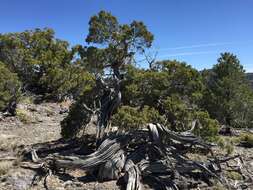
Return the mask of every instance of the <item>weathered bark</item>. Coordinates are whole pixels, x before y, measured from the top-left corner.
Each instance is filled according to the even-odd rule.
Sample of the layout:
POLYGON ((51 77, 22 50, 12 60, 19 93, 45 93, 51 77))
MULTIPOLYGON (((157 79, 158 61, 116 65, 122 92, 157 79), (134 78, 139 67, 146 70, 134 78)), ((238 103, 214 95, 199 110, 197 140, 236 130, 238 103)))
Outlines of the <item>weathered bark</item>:
POLYGON ((103 142, 95 152, 89 155, 85 156, 79 156, 79 158, 73 160, 70 156, 70 158, 66 156, 64 157, 64 161, 63 159, 59 159, 55 160, 55 162, 56 166, 60 168, 60 167, 73 169, 77 168, 82 169, 97 168, 101 165, 104 164, 110 160, 113 159, 115 154, 127 145, 127 143, 129 140, 129 136, 125 135, 127 136, 122 136, 111 139, 107 139, 103 141, 103 142))
POLYGON ((119 179, 119 178, 121 175, 122 170, 124 167, 126 159, 126 157, 123 150, 119 150, 116 154, 103 165, 99 168, 99 175, 98 173, 99 179, 103 181, 104 179, 107 180, 119 179))
POLYGON ((138 167, 134 164, 132 160, 128 159, 130 160, 127 160, 125 166, 125 170, 126 172, 124 177, 127 183, 126 190, 141 190, 142 188, 142 186, 140 180, 140 172, 138 167))
MULTIPOLYGON (((97 136, 96 134, 97 141, 97 145, 99 145, 101 142, 104 136, 105 129, 108 127, 108 123, 113 112, 119 105, 121 101, 120 83, 120 79, 118 75, 115 75, 114 81, 112 85, 114 86, 112 87, 110 87, 110 85, 100 78, 101 87, 105 88, 104 89, 103 92, 104 90, 103 94, 100 99, 100 103, 101 107, 99 112, 98 113, 97 136)), ((118 71, 118 69, 114 71, 118 71)))
POLYGON ((197 137, 190 132, 177 133, 172 131, 171 131, 163 126, 159 124, 157 124, 158 131, 168 139, 182 143, 182 144, 197 145, 201 146, 205 148, 210 149, 210 148, 212 145, 205 142, 201 139, 198 137, 197 137))
MULTIPOLYGON (((30 156, 34 163, 29 165, 27 162, 22 166, 31 168, 40 171, 44 171, 44 177, 46 172, 57 170, 62 168, 77 169, 75 168, 91 171, 96 170, 100 180, 106 180, 119 179, 124 175, 127 190, 140 190, 143 182, 149 184, 156 183, 156 188, 165 189, 185 189, 202 187, 203 184, 212 185, 212 179, 216 179, 227 188, 231 187, 226 178, 222 175, 223 169, 222 165, 232 160, 240 158, 238 156, 227 158, 218 158, 211 155, 209 159, 205 162, 190 160, 185 154, 186 151, 192 149, 191 145, 201 146, 205 149, 211 149, 212 146, 191 134, 191 131, 180 133, 176 133, 167 129, 163 126, 158 124, 148 124, 148 130, 139 130, 130 132, 124 135, 109 134, 105 140, 101 144, 93 153, 86 155, 80 155, 74 154, 70 156, 50 154, 45 157, 46 148, 38 149, 30 149, 30 156), (189 144, 190 146, 185 146, 183 150, 179 148, 178 144, 184 145, 189 144), (42 154, 45 158, 39 158, 42 154)), ((240 171, 243 164, 242 160, 239 165, 229 166, 231 169, 240 171)), ((249 172, 247 175, 250 180, 250 174, 249 172)), ((52 152, 52 146, 48 148, 52 152)), ((59 147, 53 151, 59 150, 59 147)), ((26 155, 29 153, 26 151, 26 155)))

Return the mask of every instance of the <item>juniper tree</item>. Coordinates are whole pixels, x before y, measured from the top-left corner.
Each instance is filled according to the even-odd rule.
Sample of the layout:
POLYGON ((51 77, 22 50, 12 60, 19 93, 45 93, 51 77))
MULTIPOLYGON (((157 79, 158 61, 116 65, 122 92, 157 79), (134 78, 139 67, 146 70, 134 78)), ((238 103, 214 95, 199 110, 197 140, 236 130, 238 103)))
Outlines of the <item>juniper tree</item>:
POLYGON ((251 116, 252 108, 253 93, 247 81, 244 69, 240 62, 236 56, 230 53, 223 53, 219 59, 217 64, 210 70, 203 71, 203 74, 207 88, 205 93, 205 97, 203 100, 203 107, 208 110, 212 117, 218 119, 222 123, 228 126, 241 127, 245 127, 251 125, 253 120, 251 116))
MULTIPOLYGON (((89 61, 92 59, 98 60, 95 56, 88 53, 97 53, 94 55, 98 55, 102 56, 99 60, 100 75, 97 75, 98 69, 95 73, 97 80, 97 86, 101 86, 98 89, 100 96, 97 104, 94 105, 100 105, 98 114, 97 135, 97 139, 100 140, 104 135, 104 131, 107 126, 112 114, 119 105, 121 101, 120 83, 124 76, 122 72, 126 64, 132 63, 133 58, 136 53, 143 53, 145 49, 150 47, 153 40, 153 36, 147 29, 143 22, 134 21, 130 24, 120 24, 114 16, 109 13, 101 10, 98 14, 92 17, 89 22, 89 32, 86 41, 90 46, 86 49, 91 52, 85 52, 84 48, 77 47, 82 54, 81 63, 84 63, 86 57, 88 63, 96 69, 98 62, 93 63, 89 61), (107 72, 108 73, 113 73, 110 75, 102 75, 107 72)), ((67 117, 62 123, 62 131, 66 127, 71 127, 70 123, 66 122, 68 119, 67 117)), ((86 104, 85 108, 91 109, 86 104)))

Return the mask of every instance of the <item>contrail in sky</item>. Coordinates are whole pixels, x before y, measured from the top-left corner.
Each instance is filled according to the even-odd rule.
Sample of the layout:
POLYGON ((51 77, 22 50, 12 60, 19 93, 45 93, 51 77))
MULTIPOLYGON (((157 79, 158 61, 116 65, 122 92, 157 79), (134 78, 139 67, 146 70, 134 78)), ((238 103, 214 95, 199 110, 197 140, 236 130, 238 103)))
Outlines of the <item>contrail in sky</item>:
POLYGON ((159 49, 159 48, 154 49, 154 51, 160 51, 158 52, 172 50, 191 49, 195 48, 208 47, 213 47, 222 46, 229 45, 233 45, 248 44, 253 42, 253 41, 247 41, 243 42, 223 42, 213 43, 197 44, 186 46, 182 46, 167 48, 163 48, 159 49))
POLYGON ((168 57, 184 56, 187 55, 196 55, 205 54, 209 54, 220 53, 217 51, 198 51, 196 52, 186 52, 171 54, 167 54, 159 56, 158 56, 159 58, 168 57))

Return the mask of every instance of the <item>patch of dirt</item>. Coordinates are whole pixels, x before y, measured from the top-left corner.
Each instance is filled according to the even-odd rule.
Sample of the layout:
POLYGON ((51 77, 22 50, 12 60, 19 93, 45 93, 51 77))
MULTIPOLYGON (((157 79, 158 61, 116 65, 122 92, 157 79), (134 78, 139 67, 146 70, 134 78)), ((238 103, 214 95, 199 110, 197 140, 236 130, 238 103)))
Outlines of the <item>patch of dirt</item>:
POLYGON ((18 105, 18 110, 24 110, 26 114, 26 117, 30 120, 24 123, 18 117, 9 117, 3 118, 0 122, 1 127, 0 128, 1 139, 7 136, 4 140, 11 141, 15 141, 19 145, 27 145, 42 142, 54 140, 60 138, 60 121, 64 118, 64 114, 59 114, 61 108, 59 104, 53 103, 45 103, 36 105, 34 104, 30 105, 26 104, 18 105))
MULTIPOLYGON (((60 138, 60 123, 67 114, 66 112, 62 113, 62 108, 61 104, 53 103, 44 103, 40 104, 19 104, 17 109, 20 110, 21 116, 18 115, 14 117, 0 117, 0 158, 10 158, 15 157, 15 149, 20 146, 56 140, 60 138)), ((18 167, 17 161, 10 161, 11 164, 7 165, 0 160, 0 171, 2 165, 3 173, 0 172, 0 190, 43 190, 47 188, 51 190, 85 190, 120 190, 115 181, 109 181, 100 183, 93 177, 91 177, 81 170, 78 170, 67 172, 71 175, 51 175, 46 178, 46 186, 44 180, 35 180, 35 171, 18 167), (31 185, 33 181, 36 184, 31 185)))

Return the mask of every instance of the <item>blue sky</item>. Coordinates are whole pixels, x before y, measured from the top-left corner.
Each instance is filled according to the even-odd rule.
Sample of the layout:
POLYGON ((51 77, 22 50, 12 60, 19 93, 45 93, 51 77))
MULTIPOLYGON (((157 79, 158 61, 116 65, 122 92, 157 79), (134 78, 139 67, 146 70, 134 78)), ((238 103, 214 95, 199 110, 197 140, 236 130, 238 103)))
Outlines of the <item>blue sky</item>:
POLYGON ((253 0, 21 0, 1 0, 0 5, 1 9, 0 14, 0 33, 23 31, 27 29, 49 27, 54 29, 57 37, 68 41, 73 45, 78 43, 85 45, 85 37, 88 31, 88 22, 90 17, 102 10, 109 11, 118 18, 121 23, 128 23, 134 20, 139 20, 143 21, 154 35, 155 39, 152 51, 158 52, 157 59, 176 59, 181 61, 185 61, 189 64, 198 69, 209 68, 215 63, 221 52, 228 51, 237 55, 245 69, 253 73, 253 0))

